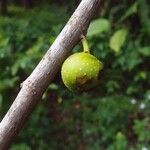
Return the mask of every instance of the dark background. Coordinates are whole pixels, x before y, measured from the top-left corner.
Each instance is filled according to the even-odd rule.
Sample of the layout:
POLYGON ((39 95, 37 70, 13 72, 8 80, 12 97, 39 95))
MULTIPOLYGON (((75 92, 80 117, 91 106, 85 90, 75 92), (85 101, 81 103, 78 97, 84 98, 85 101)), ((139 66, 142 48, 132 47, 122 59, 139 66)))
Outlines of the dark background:
MULTIPOLYGON (((108 0, 102 2, 100 10, 91 24, 87 36, 92 53, 104 63, 104 68, 100 75, 100 83, 94 88, 86 92, 78 94, 69 91, 63 84, 59 72, 52 84, 51 84, 21 132, 13 143, 11 150, 71 150, 127 150, 150 150, 150 6, 149 2, 145 0, 108 0)), ((1 120, 15 98, 20 88, 20 83, 27 78, 43 56, 49 47, 53 42, 81 0, 39 0, 35 1, 31 0, 1 0, 0 27, 0 114, 1 120)), ((82 51, 81 42, 74 48, 73 52, 82 51)))

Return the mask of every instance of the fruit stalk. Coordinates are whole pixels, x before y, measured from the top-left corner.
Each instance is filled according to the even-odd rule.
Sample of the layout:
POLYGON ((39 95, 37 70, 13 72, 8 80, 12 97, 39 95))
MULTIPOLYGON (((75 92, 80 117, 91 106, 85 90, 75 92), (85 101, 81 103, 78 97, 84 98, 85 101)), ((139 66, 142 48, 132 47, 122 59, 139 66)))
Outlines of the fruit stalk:
POLYGON ((90 53, 90 49, 89 48, 88 43, 85 36, 83 35, 81 35, 81 40, 83 47, 83 51, 86 53, 90 53))

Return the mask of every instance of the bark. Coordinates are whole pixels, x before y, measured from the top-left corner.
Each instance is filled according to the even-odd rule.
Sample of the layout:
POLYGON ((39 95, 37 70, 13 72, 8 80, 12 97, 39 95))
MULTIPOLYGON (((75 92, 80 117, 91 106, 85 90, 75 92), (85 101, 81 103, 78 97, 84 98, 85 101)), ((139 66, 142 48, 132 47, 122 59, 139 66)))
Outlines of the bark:
POLYGON ((23 82, 22 87, 20 91, 12 105, 3 119, 0 124, 0 150, 6 150, 9 148, 12 141, 16 135, 21 129, 22 127, 25 123, 38 102, 41 98, 42 95, 48 86, 52 81, 54 77, 59 70, 64 60, 65 60, 69 53, 72 49, 77 43, 80 39, 81 34, 85 34, 86 31, 92 18, 96 11, 99 7, 100 3, 101 0, 82 0, 78 7, 75 11, 70 19, 55 41, 37 66, 29 77, 23 82))

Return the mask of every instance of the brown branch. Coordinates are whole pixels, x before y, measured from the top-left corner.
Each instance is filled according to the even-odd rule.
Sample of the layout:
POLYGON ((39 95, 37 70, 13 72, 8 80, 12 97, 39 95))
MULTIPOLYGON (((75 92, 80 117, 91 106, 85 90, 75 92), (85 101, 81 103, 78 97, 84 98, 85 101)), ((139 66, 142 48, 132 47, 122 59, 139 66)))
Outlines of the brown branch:
POLYGON ((80 4, 68 22, 55 41, 49 49, 38 65, 34 70, 30 76, 23 82, 22 87, 18 95, 12 105, 3 119, 0 124, 0 150, 6 150, 9 148, 12 141, 18 132, 19 132, 29 116, 35 107, 38 101, 40 100, 43 93, 53 79, 57 72, 60 68, 63 62, 69 53, 79 40, 82 33, 85 33, 94 14, 99 6, 101 0, 82 0, 80 4))

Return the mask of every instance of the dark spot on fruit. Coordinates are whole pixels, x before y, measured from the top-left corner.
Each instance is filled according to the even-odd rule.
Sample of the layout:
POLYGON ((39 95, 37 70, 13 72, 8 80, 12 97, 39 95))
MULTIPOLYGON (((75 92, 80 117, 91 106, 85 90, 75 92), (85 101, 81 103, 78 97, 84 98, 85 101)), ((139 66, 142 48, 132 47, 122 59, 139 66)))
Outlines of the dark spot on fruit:
POLYGON ((92 78, 88 78, 85 74, 84 76, 78 77, 76 80, 76 86, 75 86, 78 91, 83 91, 87 90, 89 86, 93 80, 92 78))

